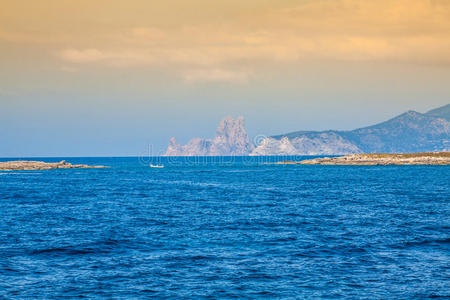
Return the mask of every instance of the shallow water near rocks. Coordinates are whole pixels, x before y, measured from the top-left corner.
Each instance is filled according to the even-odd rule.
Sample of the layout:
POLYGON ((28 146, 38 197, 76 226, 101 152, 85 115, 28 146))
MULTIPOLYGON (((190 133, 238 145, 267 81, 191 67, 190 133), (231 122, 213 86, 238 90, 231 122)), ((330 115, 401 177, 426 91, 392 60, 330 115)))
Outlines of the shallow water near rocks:
POLYGON ((0 172, 0 298, 50 298, 65 297, 118 298, 169 297, 210 298, 425 298, 450 296, 450 166, 353 166, 267 165, 262 162, 282 160, 286 158, 212 158, 201 160, 177 158, 158 159, 153 163, 164 163, 164 169, 149 168, 147 159, 131 158, 50 158, 41 160, 58 161, 64 159, 72 163, 108 165, 107 169, 73 169, 38 171, 0 172))

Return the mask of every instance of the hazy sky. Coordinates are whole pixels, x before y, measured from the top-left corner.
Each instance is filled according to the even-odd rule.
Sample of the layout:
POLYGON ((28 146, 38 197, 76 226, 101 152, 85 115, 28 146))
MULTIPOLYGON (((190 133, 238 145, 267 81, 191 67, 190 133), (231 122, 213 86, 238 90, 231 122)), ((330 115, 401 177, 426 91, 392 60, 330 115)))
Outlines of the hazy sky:
POLYGON ((351 129, 379 122, 410 109, 422 112, 450 102, 450 1, 444 0, 220 0, 161 1, 145 0, 0 0, 0 156, 60 156, 141 155, 151 143, 155 153, 165 148, 171 135, 183 143, 193 136, 212 137, 219 120, 226 115, 243 115, 250 135, 268 135, 300 130, 351 129))

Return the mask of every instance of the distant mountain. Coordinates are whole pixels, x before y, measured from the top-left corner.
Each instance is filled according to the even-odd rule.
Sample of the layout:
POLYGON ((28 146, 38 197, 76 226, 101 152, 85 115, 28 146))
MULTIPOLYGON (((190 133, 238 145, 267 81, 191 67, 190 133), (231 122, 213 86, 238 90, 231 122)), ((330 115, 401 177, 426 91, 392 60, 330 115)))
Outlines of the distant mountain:
POLYGON ((426 113, 426 115, 434 117, 443 118, 449 120, 450 120, 450 104, 447 104, 447 105, 431 110, 426 113))
POLYGON ((238 155, 248 155, 253 151, 254 147, 249 138, 245 129, 243 117, 239 117, 235 120, 231 117, 227 117, 222 119, 217 129, 215 139, 208 139, 196 138, 192 139, 185 145, 179 145, 173 136, 170 140, 165 156, 215 156, 238 155))
POLYGON ((250 155, 325 155, 359 153, 371 153, 382 152, 386 153, 411 152, 450 151, 450 104, 422 114, 414 111, 409 111, 382 123, 350 131, 336 131, 332 130, 319 132, 313 131, 300 131, 266 138, 254 149, 250 155))

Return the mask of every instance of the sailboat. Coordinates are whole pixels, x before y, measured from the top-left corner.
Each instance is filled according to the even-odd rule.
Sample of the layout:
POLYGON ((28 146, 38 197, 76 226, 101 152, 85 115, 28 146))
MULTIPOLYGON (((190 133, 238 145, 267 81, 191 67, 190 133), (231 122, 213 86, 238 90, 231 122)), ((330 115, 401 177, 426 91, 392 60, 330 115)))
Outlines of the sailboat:
POLYGON ((157 165, 152 164, 148 165, 152 168, 164 168, 164 165, 160 164, 162 165, 155 164, 157 165))

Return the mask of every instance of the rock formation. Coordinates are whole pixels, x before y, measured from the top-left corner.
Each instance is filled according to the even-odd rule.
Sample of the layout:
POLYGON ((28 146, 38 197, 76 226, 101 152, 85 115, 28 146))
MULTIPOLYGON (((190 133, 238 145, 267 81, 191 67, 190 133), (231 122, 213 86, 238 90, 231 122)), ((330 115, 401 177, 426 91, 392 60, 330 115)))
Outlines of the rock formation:
POLYGON ((296 164, 319 165, 450 165, 450 152, 433 152, 431 153, 408 153, 384 154, 377 153, 371 154, 355 154, 338 157, 325 157, 308 160, 298 161, 286 161, 274 163, 275 164, 296 164))
POLYGON ((164 156, 217 156, 240 155, 248 155, 253 151, 254 147, 249 138, 245 129, 243 117, 239 117, 235 120, 231 117, 227 117, 222 119, 216 131, 216 136, 212 139, 206 139, 196 138, 192 139, 185 145, 179 145, 174 137, 170 139, 168 147, 164 156))
POLYGON ((382 123, 349 131, 338 131, 334 130, 322 131, 299 131, 265 138, 256 148, 250 141, 244 126, 244 120, 241 116, 235 120, 230 117, 224 118, 217 129, 216 136, 212 139, 194 138, 185 145, 180 145, 171 137, 165 156, 206 156, 239 155, 338 155, 364 153, 402 153, 450 151, 450 103, 448 105, 434 109, 424 114, 413 111, 409 111, 382 123))
POLYGON ((105 166, 94 166, 79 164, 74 165, 70 163, 66 163, 64 160, 58 163, 50 163, 39 161, 16 161, 0 162, 0 171, 23 170, 39 170, 60 169, 84 168, 105 168, 105 166))
POLYGON ((330 131, 326 132, 305 132, 296 137, 290 138, 286 136, 278 137, 269 137, 263 140, 261 144, 257 146, 250 155, 312 155, 333 154, 337 155, 341 154, 356 153, 360 153, 361 149, 350 141, 336 132, 330 131))

